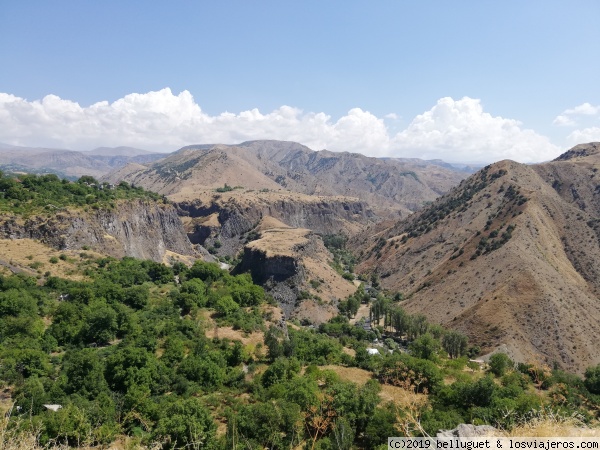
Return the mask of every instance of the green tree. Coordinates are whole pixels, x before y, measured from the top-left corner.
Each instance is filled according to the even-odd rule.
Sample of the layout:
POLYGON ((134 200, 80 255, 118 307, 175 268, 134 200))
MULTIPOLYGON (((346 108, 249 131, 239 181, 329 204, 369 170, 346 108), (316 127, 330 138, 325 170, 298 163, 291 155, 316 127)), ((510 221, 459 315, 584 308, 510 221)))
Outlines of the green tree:
POLYGON ((69 302, 61 302, 57 308, 53 316, 53 322, 49 328, 49 332, 57 341, 59 345, 69 344, 77 342, 84 324, 81 309, 74 304, 69 302))
POLYGON ((456 331, 448 331, 443 335, 442 340, 442 346, 447 353, 448 353, 449 357, 453 359, 462 356, 466 353, 468 346, 468 341, 466 336, 456 331))
POLYGON ((229 316, 235 313, 239 309, 239 305, 235 302, 231 296, 227 295, 228 296, 223 296, 217 300, 215 307, 216 311, 225 316, 229 316))
POLYGON ((84 340, 89 343, 93 342, 101 345, 105 345, 115 338, 118 330, 117 314, 114 309, 103 301, 95 301, 85 310, 84 314, 85 324, 82 331, 84 340))
POLYGON ((127 305, 134 309, 139 310, 144 308, 148 304, 149 296, 149 290, 147 286, 133 286, 124 290, 123 302, 127 305))
POLYGON ((587 389, 590 393, 596 394, 600 394, 600 364, 592 367, 587 368, 584 375, 584 384, 587 389))
POLYGON ((77 182, 80 184, 94 184, 98 185, 98 181, 93 177, 92 176, 84 175, 79 178, 77 182))
POLYGON ((104 377, 104 365, 101 359, 99 359, 96 350, 89 348, 80 350, 70 351, 65 354, 63 369, 67 379, 67 392, 81 395, 91 400, 95 398, 102 392, 107 390, 108 386, 104 377))
POLYGON ((513 367, 514 363, 505 353, 495 353, 490 357, 489 362, 489 371, 498 377, 503 376, 508 369, 513 367))
POLYGON ((113 390, 124 393, 132 386, 146 387, 153 391, 166 387, 160 385, 161 377, 159 365, 156 357, 145 349, 132 347, 130 346, 119 349, 108 357, 106 361, 105 378, 113 390))
POLYGON ((154 433, 157 438, 166 437, 169 441, 170 446, 174 448, 190 448, 195 449, 207 448, 213 443, 216 431, 216 426, 209 411, 204 407, 199 399, 194 398, 183 400, 178 400, 169 405, 162 416, 159 420, 154 433))
POLYGON ((300 365, 295 358, 278 358, 271 364, 263 374, 261 380, 263 386, 268 387, 280 382, 292 379, 300 370, 300 365))
POLYGON ((281 329, 271 325, 267 331, 264 336, 264 342, 267 349, 267 356, 271 362, 280 357, 284 355, 284 347, 283 343, 284 339, 284 334, 281 329))
POLYGON ((224 278, 226 273, 215 263, 208 263, 203 261, 198 260, 194 264, 190 269, 188 275, 189 278, 198 278, 205 282, 211 283, 224 278))
POLYGON ((441 348, 440 342, 431 335, 432 334, 427 333, 422 335, 409 344, 409 349, 412 355, 417 358, 425 359, 434 361, 437 360, 438 354, 441 348))

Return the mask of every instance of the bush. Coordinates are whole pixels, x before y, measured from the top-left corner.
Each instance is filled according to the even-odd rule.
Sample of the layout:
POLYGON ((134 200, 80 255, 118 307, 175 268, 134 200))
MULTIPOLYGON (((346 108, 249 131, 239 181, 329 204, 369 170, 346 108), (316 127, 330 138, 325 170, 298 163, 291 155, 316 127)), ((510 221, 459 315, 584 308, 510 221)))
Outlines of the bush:
POLYGON ((173 448, 205 448, 210 446, 213 442, 216 430, 216 426, 209 411, 202 405, 199 399, 195 398, 176 401, 168 406, 164 412, 163 417, 159 420, 154 434, 156 438, 167 437, 169 442, 173 448))
POLYGON ((593 394, 600 394, 600 364, 593 367, 589 367, 585 372, 584 384, 588 391, 593 394))
POLYGON ((502 353, 495 353, 490 357, 489 364, 489 371, 498 377, 503 376, 507 370, 512 368, 514 365, 513 361, 506 354, 502 353))

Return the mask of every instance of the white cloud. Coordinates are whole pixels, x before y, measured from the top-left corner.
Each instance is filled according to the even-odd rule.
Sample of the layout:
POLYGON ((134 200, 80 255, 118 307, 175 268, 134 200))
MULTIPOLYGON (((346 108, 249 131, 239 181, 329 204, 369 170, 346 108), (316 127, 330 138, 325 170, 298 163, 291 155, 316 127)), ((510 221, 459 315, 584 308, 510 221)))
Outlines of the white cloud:
POLYGON ((600 127, 591 127, 579 130, 574 130, 567 138, 568 142, 573 146, 578 144, 592 142, 600 142, 600 127))
POLYGON ((440 158, 452 161, 475 161, 490 162, 500 159, 509 158, 524 162, 546 160, 558 155, 560 151, 545 138, 530 130, 523 129, 518 121, 493 116, 484 112, 479 100, 466 97, 456 101, 450 98, 441 98, 432 109, 416 117, 405 130, 392 136, 383 120, 398 117, 393 113, 381 118, 359 108, 352 109, 344 116, 335 121, 325 113, 304 112, 294 107, 283 106, 265 115, 256 109, 235 113, 226 112, 213 116, 204 113, 187 90, 175 95, 167 88, 159 91, 142 94, 130 94, 112 103, 105 101, 86 107, 51 94, 38 101, 30 101, 8 94, 0 94, 0 142, 16 145, 55 147, 83 150, 101 146, 127 145, 154 150, 174 150, 185 145, 201 143, 220 143, 231 144, 254 139, 279 139, 296 141, 315 149, 358 152, 373 156, 440 158))
POLYGON ((573 108, 567 109, 555 118, 553 122, 554 125, 563 126, 573 126, 577 125, 577 121, 572 116, 594 116, 600 114, 600 106, 594 106, 587 102, 584 103, 573 108))
POLYGON ((553 124, 559 126, 572 126, 576 125, 576 123, 573 119, 568 116, 564 114, 560 114, 562 115, 558 115, 553 121, 553 124))
POLYGON ((594 106, 587 102, 579 105, 574 108, 565 110, 563 114, 574 115, 597 115, 600 111, 600 106, 594 106))
POLYGON ((393 140, 393 146, 398 154, 408 154, 425 158, 439 158, 451 161, 477 161, 488 162, 503 159, 510 159, 522 162, 533 162, 551 159, 560 154, 560 149, 544 137, 531 130, 521 128, 521 123, 515 120, 494 116, 484 112, 480 100, 466 97, 458 101, 447 97, 439 100, 433 108, 415 118, 404 131, 397 134, 393 140))

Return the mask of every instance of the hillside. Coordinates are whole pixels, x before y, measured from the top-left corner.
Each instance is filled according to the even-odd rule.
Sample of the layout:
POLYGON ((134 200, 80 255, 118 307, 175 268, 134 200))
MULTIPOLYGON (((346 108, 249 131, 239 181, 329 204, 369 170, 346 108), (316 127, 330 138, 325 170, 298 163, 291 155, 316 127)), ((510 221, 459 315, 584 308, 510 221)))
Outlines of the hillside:
POLYGON ((315 151, 294 142, 272 141, 252 141, 236 145, 202 145, 185 147, 145 169, 138 167, 126 167, 109 175, 106 179, 114 182, 124 180, 165 195, 189 194, 203 188, 219 188, 225 184, 257 190, 263 189, 288 191, 311 195, 356 197, 367 202, 380 212, 410 213, 444 193, 466 176, 466 172, 442 166, 435 162, 416 160, 379 159, 353 153, 341 152, 315 151))
POLYGON ((503 344, 515 358, 523 362, 541 360, 577 371, 600 361, 600 349, 597 344, 600 327, 600 266, 600 173, 600 154, 597 143, 577 147, 553 162, 531 166, 502 161, 482 169, 428 207, 405 220, 389 226, 373 226, 354 240, 363 259, 358 271, 378 273, 383 287, 405 293, 404 307, 409 311, 425 313, 431 320, 463 331, 487 353, 503 344))
MULTIPOLYGON (((299 222, 314 220, 314 227, 367 226, 358 222, 368 215, 363 203, 343 197, 321 197, 279 192, 246 193, 236 200, 237 190, 205 193, 206 197, 188 203, 187 219, 209 204, 217 209, 196 230, 245 229, 245 218, 257 220, 244 235, 242 259, 232 274, 215 264, 196 260, 174 206, 159 195, 125 183, 110 185, 84 176, 75 183, 49 175, 0 175, 0 188, 0 412, 0 448, 20 450, 39 448, 210 448, 215 450, 257 448, 335 448, 379 450, 385 448, 388 436, 434 434, 464 423, 488 424, 522 437, 540 423, 549 431, 596 436, 600 382, 600 365, 587 369, 583 378, 539 365, 515 365, 504 354, 495 354, 485 366, 468 359, 477 353, 462 334, 431 324, 423 316, 406 312, 377 287, 354 286, 353 261, 345 235, 320 236, 308 229, 289 225, 266 212, 280 213, 299 222)), ((521 219, 536 195, 512 183, 535 186, 541 175, 525 166, 504 162, 484 170, 461 185, 464 195, 457 190, 412 220, 412 236, 402 244, 409 245, 442 223, 441 209, 477 204, 476 196, 493 188, 501 192, 497 220, 521 219)), ((509 223, 498 234, 504 245, 489 243, 490 255, 509 247, 519 231, 509 223)), ((584 191, 586 172, 564 196, 584 191)), ((381 260, 385 252, 376 238, 381 260)), ((492 235, 496 221, 488 219, 492 235)), ((567 201, 555 192, 555 201, 567 201)), ((487 256, 487 246, 477 258, 487 256)))
MULTIPOLYGON (((388 329, 385 340, 380 332, 350 325, 347 317, 338 316, 316 328, 281 320, 280 310, 265 303, 265 292, 245 274, 233 275, 205 262, 171 267, 127 257, 121 260, 67 252, 59 260, 77 276, 49 276, 44 280, 0 273, 0 383, 0 448, 7 449, 125 448, 130 449, 209 448, 214 450, 332 448, 383 450, 390 435, 435 436, 440 429, 451 429, 463 423, 487 424, 493 435, 532 436, 597 436, 600 365, 587 371, 583 379, 568 373, 524 365, 515 367, 505 355, 498 355, 483 367, 464 356, 466 346, 449 345, 458 334, 431 325, 415 316, 403 316, 409 324, 409 344, 388 329)), ((297 230, 298 242, 307 236, 297 230)), ((33 263, 44 264, 33 255, 33 263)))

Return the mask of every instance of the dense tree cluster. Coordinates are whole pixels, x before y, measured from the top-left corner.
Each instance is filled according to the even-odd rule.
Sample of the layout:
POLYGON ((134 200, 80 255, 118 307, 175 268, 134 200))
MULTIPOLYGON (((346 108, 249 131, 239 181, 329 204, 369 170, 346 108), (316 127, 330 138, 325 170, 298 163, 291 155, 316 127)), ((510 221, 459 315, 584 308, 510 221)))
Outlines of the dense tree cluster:
POLYGON ((43 213, 52 214, 64 207, 73 206, 77 207, 106 208, 114 207, 116 200, 139 198, 157 201, 163 199, 160 195, 150 192, 138 187, 133 187, 124 181, 115 186, 106 183, 101 183, 89 176, 83 176, 77 182, 61 179, 54 174, 42 175, 26 175, 12 176, 4 175, 0 170, 0 211, 24 215, 43 213))
MULTIPOLYGON (((467 342, 463 335, 428 323, 422 316, 409 315, 393 300, 379 294, 371 304, 372 329, 351 323, 344 313, 315 329, 294 326, 278 321, 266 326, 265 292, 246 275, 231 276, 216 265, 197 261, 191 268, 178 263, 171 267, 149 261, 106 258, 86 261, 85 280, 75 281, 50 276, 42 286, 36 279, 20 275, 0 276, 0 383, 9 388, 16 403, 9 426, 38 430, 42 445, 52 440, 70 444, 107 444, 123 433, 142 443, 160 443, 165 448, 250 449, 285 449, 301 447, 316 449, 386 449, 387 436, 430 433, 465 422, 490 424, 509 428, 542 409, 567 414, 577 413, 592 421, 598 409, 598 367, 589 368, 584 378, 536 365, 516 365, 505 355, 492 357, 487 373, 483 373, 466 358, 467 342), (379 394, 384 384, 428 397, 423 401, 402 406, 384 402, 379 394), (214 324, 247 332, 264 331, 264 342, 251 344, 219 337, 214 324), (371 380, 356 383, 343 379, 334 369, 344 367, 370 374, 371 380), (46 404, 61 404, 59 411, 47 410, 46 404), (367 352, 377 337, 378 353, 367 352)), ((367 302, 366 293, 361 288, 355 298, 367 302)))

